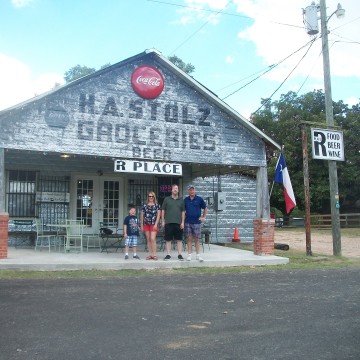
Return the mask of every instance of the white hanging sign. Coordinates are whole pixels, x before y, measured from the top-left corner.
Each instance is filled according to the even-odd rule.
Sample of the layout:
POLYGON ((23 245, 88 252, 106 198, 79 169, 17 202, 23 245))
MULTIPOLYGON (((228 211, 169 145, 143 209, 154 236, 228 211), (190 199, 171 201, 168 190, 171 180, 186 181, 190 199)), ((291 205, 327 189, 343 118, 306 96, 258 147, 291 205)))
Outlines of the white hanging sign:
POLYGON ((36 202, 49 202, 64 203, 68 203, 70 200, 70 193, 54 192, 37 192, 36 195, 36 202))
POLYGON ((158 162, 146 161, 124 160, 118 159, 114 161, 114 172, 132 173, 151 174, 161 175, 165 175, 182 176, 182 165, 176 163, 158 162))

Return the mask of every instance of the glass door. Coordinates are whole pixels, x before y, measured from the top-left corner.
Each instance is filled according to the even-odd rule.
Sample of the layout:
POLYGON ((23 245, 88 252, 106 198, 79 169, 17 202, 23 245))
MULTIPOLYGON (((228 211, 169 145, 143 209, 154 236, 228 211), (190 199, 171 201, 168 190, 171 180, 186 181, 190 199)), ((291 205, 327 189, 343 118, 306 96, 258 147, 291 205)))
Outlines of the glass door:
POLYGON ((94 234, 99 233, 100 223, 111 224, 117 223, 120 228, 122 228, 123 214, 123 210, 124 206, 123 201, 123 179, 112 179, 104 177, 88 177, 82 176, 75 179, 76 186, 74 186, 75 196, 71 196, 73 213, 72 218, 78 220, 82 220, 86 227, 83 233, 90 234, 94 234))

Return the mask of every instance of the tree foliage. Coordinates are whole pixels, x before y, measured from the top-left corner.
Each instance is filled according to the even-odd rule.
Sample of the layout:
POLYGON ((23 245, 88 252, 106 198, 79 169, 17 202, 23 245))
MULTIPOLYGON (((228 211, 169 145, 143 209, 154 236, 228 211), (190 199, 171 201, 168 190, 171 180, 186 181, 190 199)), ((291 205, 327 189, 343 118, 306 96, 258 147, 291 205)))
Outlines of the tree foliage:
MULTIPOLYGON (((251 117, 253 124, 285 148, 284 153, 298 206, 299 210, 304 210, 304 189, 301 123, 306 122, 316 123, 312 126, 306 125, 306 131, 308 139, 309 169, 310 197, 311 213, 330 213, 330 200, 328 163, 324 160, 316 160, 312 159, 310 127, 315 127, 326 128, 325 100, 323 91, 314 91, 298 97, 293 91, 281 96, 279 101, 270 102, 263 98, 264 108, 259 112, 251 117)), ((358 180, 360 176, 360 104, 350 108, 341 101, 333 103, 335 124, 343 131, 346 162, 337 161, 339 191, 341 208, 342 212, 355 210, 355 202, 360 199, 360 186, 358 180)), ((271 199, 271 205, 285 213, 285 206, 283 192, 279 184, 274 184, 271 199)), ((272 159, 269 165, 269 181, 272 185, 277 159, 277 157, 272 159)))
POLYGON ((195 67, 190 63, 186 63, 181 59, 175 55, 173 55, 168 58, 172 63, 178 67, 183 71, 189 75, 193 73, 195 71, 195 67))
POLYGON ((87 75, 94 73, 97 70, 94 68, 90 68, 86 66, 77 65, 65 72, 64 76, 64 80, 68 83, 75 80, 87 75))

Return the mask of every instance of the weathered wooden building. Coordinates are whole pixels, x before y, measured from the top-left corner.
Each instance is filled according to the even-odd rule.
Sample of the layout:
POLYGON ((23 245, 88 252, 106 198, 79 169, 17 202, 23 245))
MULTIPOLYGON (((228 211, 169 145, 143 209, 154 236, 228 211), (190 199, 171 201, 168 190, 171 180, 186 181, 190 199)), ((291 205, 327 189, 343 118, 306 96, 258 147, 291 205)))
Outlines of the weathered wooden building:
POLYGON ((241 241, 254 241, 254 218, 266 224, 269 219, 269 205, 267 175, 267 154, 280 147, 276 143, 231 108, 207 88, 183 72, 155 50, 149 50, 15 106, 0 112, 0 212, 7 212, 11 218, 40 217, 44 224, 59 223, 68 218, 83 220, 87 226, 85 232, 98 233, 100 222, 122 222, 129 203, 136 204, 139 210, 145 200, 148 191, 155 191, 160 201, 169 194, 172 182, 179 184, 183 197, 188 183, 196 184, 198 194, 207 199, 209 210, 206 225, 212 228, 212 242, 231 242, 235 228, 238 228, 241 241))

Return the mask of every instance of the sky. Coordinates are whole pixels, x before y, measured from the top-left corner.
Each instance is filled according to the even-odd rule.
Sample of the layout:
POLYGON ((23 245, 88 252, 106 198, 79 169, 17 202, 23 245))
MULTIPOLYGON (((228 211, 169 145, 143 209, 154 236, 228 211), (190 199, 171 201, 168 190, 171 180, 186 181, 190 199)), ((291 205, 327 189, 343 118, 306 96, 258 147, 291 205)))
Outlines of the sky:
MULTIPOLYGON (((97 69, 106 64, 115 64, 153 47, 167 57, 175 55, 195 67, 193 77, 216 94, 235 110, 247 118, 261 106, 261 99, 270 97, 273 101, 278 100, 282 94, 293 91, 299 95, 323 88, 323 63, 320 34, 313 36, 308 35, 304 25, 303 9, 311 5, 311 0, 120 0, 0 0, 0 111, 49 90, 57 83, 64 84, 64 73, 78 64, 97 69)), ((338 1, 326 0, 328 21, 331 82, 333 101, 342 101, 350 106, 360 103, 360 0, 344 0, 341 4, 345 11, 345 17, 339 20, 334 13, 337 8, 338 1)))

